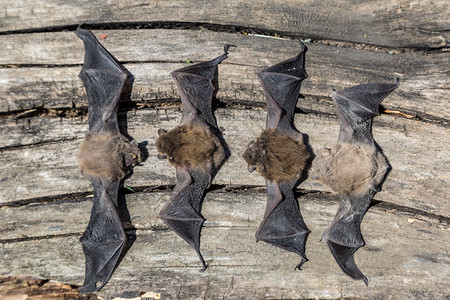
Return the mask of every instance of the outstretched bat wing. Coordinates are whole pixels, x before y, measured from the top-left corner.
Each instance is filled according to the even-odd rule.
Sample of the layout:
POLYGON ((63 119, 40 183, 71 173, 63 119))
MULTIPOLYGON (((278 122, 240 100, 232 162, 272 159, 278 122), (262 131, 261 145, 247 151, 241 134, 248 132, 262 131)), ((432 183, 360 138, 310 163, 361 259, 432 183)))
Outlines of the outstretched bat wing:
POLYGON ((308 77, 305 68, 305 58, 306 48, 301 42, 301 51, 297 56, 268 68, 258 74, 266 96, 267 110, 266 130, 261 134, 255 142, 251 144, 244 154, 244 159, 249 163, 249 170, 257 169, 266 179, 267 195, 267 203, 264 218, 256 234, 256 239, 261 240, 276 246, 295 253, 301 256, 301 261, 296 268, 300 268, 303 263, 307 261, 305 254, 305 242, 310 231, 304 222, 299 209, 298 203, 292 189, 297 185, 310 156, 304 141, 303 135, 296 129, 293 123, 294 115, 302 81, 308 77))
POLYGON ((218 66, 227 56, 230 45, 225 45, 224 54, 210 61, 205 62, 182 68, 175 70, 171 74, 177 86, 181 98, 183 113, 181 125, 197 123, 214 127, 217 127, 216 121, 212 113, 211 102, 213 97, 217 91, 218 87, 218 81, 217 76, 218 70, 218 66))
POLYGON ((131 84, 133 79, 131 74, 100 44, 91 31, 78 27, 75 33, 83 40, 85 47, 85 57, 83 67, 79 75, 85 86, 88 98, 89 130, 94 133, 98 133, 107 131, 115 133, 119 133, 119 128, 117 120, 117 115, 118 103, 122 93, 126 91, 125 87, 131 84))
POLYGON ((140 152, 136 143, 130 143, 119 131, 117 116, 118 103, 120 98, 131 89, 132 75, 101 45, 90 31, 79 28, 74 32, 83 40, 85 47, 85 61, 79 77, 83 80, 88 98, 89 132, 78 153, 78 157, 82 173, 90 180, 94 188, 94 197, 90 220, 87 228, 81 239, 86 260, 86 270, 84 286, 79 289, 84 292, 98 291, 105 285, 111 276, 118 262, 126 241, 126 236, 116 209, 120 182, 129 172, 136 162, 140 161, 140 152))
POLYGON ((372 118, 379 115, 379 105, 389 94, 399 86, 398 78, 395 84, 387 83, 371 83, 354 86, 340 91, 336 91, 332 93, 332 98, 337 108, 341 124, 339 142, 358 142, 373 143, 371 131, 372 118))
POLYGON ((86 259, 86 274, 83 286, 80 291, 85 292, 98 291, 105 285, 111 276, 118 262, 127 238, 124 231, 113 200, 117 198, 118 185, 104 184, 101 180, 93 179, 91 181, 94 187, 94 197, 90 220, 86 230, 80 240, 82 243, 83 249, 86 259))
POLYGON ((296 106, 302 82, 308 76, 305 70, 305 55, 307 48, 301 42, 301 52, 295 57, 270 67, 258 73, 266 98, 267 108, 268 112, 266 125, 266 129, 277 129, 286 134, 291 134, 293 130, 293 120, 296 106))
POLYGON ((323 236, 342 271, 353 279, 362 280, 368 285, 368 281, 366 277, 357 266, 354 259, 354 253, 365 244, 361 232, 361 223, 373 197, 378 190, 388 171, 389 165, 382 153, 378 150, 372 135, 372 118, 377 115, 380 103, 391 92, 399 86, 398 79, 395 84, 377 83, 363 84, 333 93, 332 97, 337 109, 340 121, 340 132, 337 145, 318 154, 313 164, 314 173, 318 174, 319 180, 328 185, 335 191, 340 193, 340 204, 337 214, 323 236))
POLYGON ((222 55, 213 60, 179 69, 172 72, 172 76, 177 86, 182 102, 182 118, 180 126, 168 132, 160 130, 160 136, 156 144, 161 158, 167 157, 176 168, 177 174, 177 182, 169 202, 160 213, 161 219, 174 231, 190 244, 196 251, 203 265, 202 272, 207 267, 200 250, 200 231, 205 220, 201 214, 201 206, 205 190, 210 184, 214 176, 225 158, 226 154, 222 140, 218 136, 219 132, 212 108, 212 100, 218 88, 217 71, 218 64, 226 58, 229 46, 227 45, 222 55))

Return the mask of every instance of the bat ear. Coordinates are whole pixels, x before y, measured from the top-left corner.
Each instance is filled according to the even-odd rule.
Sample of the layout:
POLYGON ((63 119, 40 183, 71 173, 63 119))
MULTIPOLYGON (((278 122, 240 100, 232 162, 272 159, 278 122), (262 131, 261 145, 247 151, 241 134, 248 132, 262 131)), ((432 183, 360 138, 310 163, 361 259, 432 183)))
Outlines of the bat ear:
POLYGON ((158 130, 158 134, 159 136, 167 134, 167 131, 161 128, 161 129, 158 130))

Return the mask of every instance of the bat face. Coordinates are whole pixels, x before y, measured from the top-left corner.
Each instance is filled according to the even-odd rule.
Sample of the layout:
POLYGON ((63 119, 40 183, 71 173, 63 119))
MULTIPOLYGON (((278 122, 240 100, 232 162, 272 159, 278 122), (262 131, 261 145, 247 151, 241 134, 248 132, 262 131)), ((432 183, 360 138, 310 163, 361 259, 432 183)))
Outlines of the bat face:
POLYGON ((141 152, 136 143, 130 143, 126 137, 119 134, 105 133, 103 134, 88 134, 85 140, 81 146, 77 155, 82 173, 89 178, 100 178, 106 181, 115 181, 123 179, 131 170, 131 169, 141 161, 141 152))
POLYGON ((161 158, 167 157, 170 163, 176 167, 188 168, 193 167, 200 168, 205 171, 217 168, 221 164, 225 157, 225 149, 215 134, 213 134, 210 128, 206 126, 194 125, 190 124, 181 126, 167 132, 159 130, 159 137, 156 143, 157 149, 161 158))
POLYGON ((297 141, 288 136, 280 134, 277 130, 269 129, 262 132, 255 142, 251 143, 243 155, 244 159, 249 164, 249 170, 255 169, 267 180, 276 182, 295 181, 300 177, 311 155, 304 144, 297 141))
POLYGON ((389 166, 384 156, 373 147, 366 144, 358 144, 338 143, 330 149, 325 148, 320 150, 312 164, 312 176, 338 193, 345 194, 364 194, 372 190, 377 191, 379 186, 387 172, 389 166))

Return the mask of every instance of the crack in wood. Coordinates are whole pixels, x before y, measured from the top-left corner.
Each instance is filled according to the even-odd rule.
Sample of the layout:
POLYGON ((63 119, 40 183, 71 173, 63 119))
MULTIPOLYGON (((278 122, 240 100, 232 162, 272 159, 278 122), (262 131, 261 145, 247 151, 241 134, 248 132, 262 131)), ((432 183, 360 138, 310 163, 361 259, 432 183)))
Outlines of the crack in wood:
MULTIPOLYGON (((386 212, 415 218, 428 223, 437 223, 442 227, 448 227, 450 223, 450 217, 427 212, 422 210, 384 201, 374 199, 371 204, 370 209, 374 209, 378 211, 386 212)), ((90 200, 92 196, 92 192, 82 192, 53 196, 42 197, 16 201, 3 204, 0 204, 0 208, 13 207, 18 207, 32 204, 35 205, 45 205, 50 203, 73 202, 81 202, 90 200)), ((244 185, 223 185, 212 184, 206 193, 217 194, 221 193, 244 194, 265 194, 266 190, 264 186, 244 185)), ((295 192, 297 198, 300 199, 305 196, 313 195, 317 198, 309 201, 317 201, 321 203, 336 204, 335 194, 324 191, 297 189, 295 192)), ((125 188, 119 189, 119 194, 140 194, 164 192, 170 193, 175 185, 150 185, 144 186, 132 187, 134 193, 125 188)), ((214 227, 221 227, 219 225, 214 227)))
MULTIPOLYGON (((236 24, 227 24, 200 22, 161 21, 160 21, 136 21, 132 22, 112 22, 83 24, 83 28, 94 30, 116 30, 149 29, 170 29, 199 30, 205 29, 215 32, 221 32, 234 33, 248 35, 254 35, 290 39, 300 39, 307 40, 311 43, 318 43, 340 47, 355 48, 355 49, 382 52, 390 52, 394 50, 405 52, 441 52, 450 49, 450 46, 430 47, 411 47, 393 48, 380 45, 363 43, 334 39, 325 39, 320 36, 310 35, 312 36, 305 36, 300 32, 281 31, 240 25, 236 24)), ((0 35, 23 34, 35 33, 52 32, 74 31, 80 24, 69 24, 43 27, 3 31, 0 34, 0 35)))

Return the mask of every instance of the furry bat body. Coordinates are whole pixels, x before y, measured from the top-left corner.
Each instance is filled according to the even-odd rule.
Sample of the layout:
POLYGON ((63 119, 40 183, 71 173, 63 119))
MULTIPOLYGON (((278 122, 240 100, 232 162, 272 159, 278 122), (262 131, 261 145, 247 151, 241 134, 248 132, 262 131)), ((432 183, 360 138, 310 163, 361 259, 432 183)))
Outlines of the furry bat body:
POLYGON ((118 262, 127 238, 117 211, 118 203, 117 199, 120 182, 141 159, 141 154, 136 141, 130 143, 128 139, 120 133, 117 118, 118 103, 126 85, 130 84, 132 75, 103 48, 92 33, 79 27, 75 32, 83 41, 85 46, 85 58, 82 70, 79 76, 84 82, 88 98, 89 132, 79 150, 77 156, 82 174, 92 183, 94 190, 93 206, 89 223, 86 230, 80 239, 86 259, 86 266, 85 281, 80 291, 85 292, 98 291, 107 283, 118 262))
POLYGON ((330 149, 322 149, 313 162, 312 167, 313 177, 328 186, 340 195, 340 205, 337 213, 331 224, 323 235, 336 261, 344 273, 356 280, 363 280, 367 285, 368 281, 365 275, 359 270, 354 260, 354 253, 365 244, 361 234, 360 225, 373 197, 379 189, 388 172, 389 165, 386 159, 377 147, 372 135, 372 117, 379 115, 379 104, 394 90, 398 87, 398 82, 394 84, 373 83, 356 86, 341 91, 333 92, 332 98, 337 108, 340 122, 340 132, 337 144, 330 149))
POLYGON ((310 156, 302 134, 293 125, 294 114, 302 81, 308 77, 304 67, 306 47, 301 43, 301 51, 298 56, 270 67, 257 74, 265 92, 267 107, 267 115, 266 128, 255 141, 251 143, 243 155, 244 159, 248 163, 250 172, 256 170, 266 179, 267 195, 267 204, 263 220, 256 234, 256 239, 261 240, 297 254, 301 257, 301 262, 295 267, 300 269, 301 265, 308 260, 305 255, 305 242, 310 231, 304 222, 300 212, 298 203, 294 195, 293 190, 301 178, 310 156))
POLYGON ((226 158, 225 146, 219 137, 220 133, 212 109, 212 100, 218 88, 217 82, 218 64, 226 58, 229 46, 225 46, 224 54, 213 60, 179 69, 171 73, 177 87, 182 101, 182 116, 181 125, 167 132, 161 128, 158 132, 159 137, 156 143, 158 158, 163 159, 167 158, 176 169, 177 177, 177 182, 169 201, 160 213, 161 219, 195 249, 203 265, 202 272, 207 266, 200 251, 200 233, 202 225, 205 220, 201 214, 201 206, 206 188, 210 185, 215 175, 226 158))

